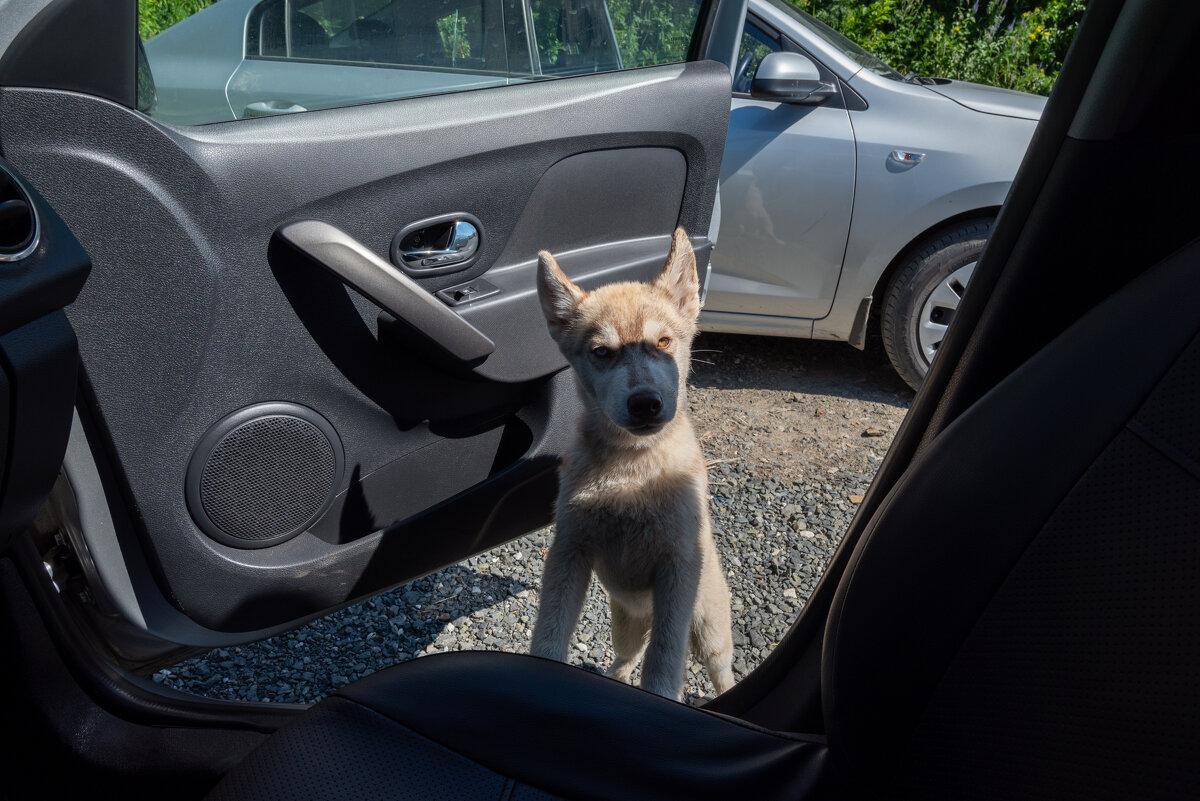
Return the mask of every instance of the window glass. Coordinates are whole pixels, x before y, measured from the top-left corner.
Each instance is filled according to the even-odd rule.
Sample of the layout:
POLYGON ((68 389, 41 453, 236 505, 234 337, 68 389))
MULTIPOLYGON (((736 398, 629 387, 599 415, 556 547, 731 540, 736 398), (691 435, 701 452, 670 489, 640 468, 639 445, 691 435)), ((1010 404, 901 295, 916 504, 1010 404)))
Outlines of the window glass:
POLYGON ((139 67, 139 107, 156 118, 179 124, 198 124, 684 61, 696 30, 702 0, 223 0, 210 4, 205 0, 142 0, 140 26, 146 59, 139 67), (162 11, 173 3, 180 7, 173 16, 162 11))
POLYGON ((546 76, 565 75, 621 69, 624 65, 617 43, 614 25, 605 2, 594 0, 530 0, 534 35, 541 73, 546 76))
MULTIPOLYGON (((484 45, 485 3, 480 0, 417 2, 390 2, 386 0, 319 0, 315 2, 277 0, 259 5, 251 16, 247 28, 246 57, 343 62, 397 66, 428 67, 505 71, 507 66, 502 40, 489 51, 484 45)), ((488 32, 501 40, 503 29, 488 32)))
POLYGON ((699 0, 607 0, 607 6, 625 68, 648 66, 685 60, 691 42, 696 33, 700 4, 699 0))
POLYGON ((747 23, 745 27, 741 42, 733 86, 733 91, 741 93, 749 93, 751 84, 761 61, 767 54, 779 51, 780 47, 776 38, 767 34, 751 23, 747 23))

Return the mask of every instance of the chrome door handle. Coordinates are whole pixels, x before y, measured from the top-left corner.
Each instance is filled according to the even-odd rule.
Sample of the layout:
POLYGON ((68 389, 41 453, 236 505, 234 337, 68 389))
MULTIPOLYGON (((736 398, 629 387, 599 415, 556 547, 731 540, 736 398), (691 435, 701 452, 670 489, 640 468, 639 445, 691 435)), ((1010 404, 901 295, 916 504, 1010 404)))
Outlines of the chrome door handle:
POLYGON ((453 212, 413 222, 401 229, 394 237, 390 249, 392 261, 402 270, 410 275, 422 277, 465 270, 480 258, 483 228, 478 218, 466 212, 453 212))
POLYGON ((412 267, 438 267, 465 261, 475 254, 479 245, 479 235, 477 227, 467 220, 457 220, 452 223, 447 234, 438 237, 439 240, 446 243, 444 247, 416 248, 401 251, 402 258, 412 267))

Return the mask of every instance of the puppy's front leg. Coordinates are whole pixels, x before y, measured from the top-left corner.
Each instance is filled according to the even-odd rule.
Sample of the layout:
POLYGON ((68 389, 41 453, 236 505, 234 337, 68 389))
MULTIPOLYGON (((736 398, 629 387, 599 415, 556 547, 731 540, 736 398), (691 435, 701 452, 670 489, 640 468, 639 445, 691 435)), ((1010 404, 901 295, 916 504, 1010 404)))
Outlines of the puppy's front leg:
POLYGON ((570 639, 580 615, 591 573, 591 561, 571 535, 560 527, 547 555, 543 576, 543 583, 539 599, 539 608, 531 644, 531 655, 566 661, 570 639))
POLYGON ((696 558, 664 564, 655 577, 653 589, 653 618, 649 642, 643 664, 641 688, 678 701, 680 694, 690 629, 699 581, 700 567, 696 558))

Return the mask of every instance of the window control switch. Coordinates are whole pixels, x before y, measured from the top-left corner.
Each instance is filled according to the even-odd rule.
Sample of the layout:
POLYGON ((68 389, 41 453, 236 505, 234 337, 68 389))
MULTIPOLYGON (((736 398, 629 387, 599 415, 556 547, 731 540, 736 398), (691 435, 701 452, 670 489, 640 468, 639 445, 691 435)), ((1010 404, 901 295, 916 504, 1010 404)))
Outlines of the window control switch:
POLYGON ((441 300, 451 306, 455 306, 473 302, 499 293, 499 289, 485 280, 478 279, 444 289, 436 293, 441 300))

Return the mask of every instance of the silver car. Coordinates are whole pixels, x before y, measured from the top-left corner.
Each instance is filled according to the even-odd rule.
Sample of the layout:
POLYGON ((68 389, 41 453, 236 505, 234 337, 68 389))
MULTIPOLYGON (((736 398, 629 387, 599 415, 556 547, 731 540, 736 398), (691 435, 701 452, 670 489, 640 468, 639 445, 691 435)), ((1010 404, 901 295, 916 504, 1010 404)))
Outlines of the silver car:
POLYGON ((876 319, 888 355, 901 376, 915 388, 926 373, 1028 145, 1046 98, 964 82, 903 76, 837 32, 783 0, 750 0, 737 75, 721 179, 719 232, 701 325, 704 330, 848 341, 860 348, 876 319))
MULTIPOLYGON (((870 325, 877 319, 885 347, 900 374, 915 388, 936 351, 1045 104, 1041 97, 956 81, 902 76, 854 43, 783 0, 751 0, 734 80, 728 138, 721 173, 718 236, 701 324, 704 330, 849 341, 862 348, 870 325)), ((401 3, 374 2, 368 14, 327 29, 308 15, 319 0, 223 0, 144 43, 157 96, 144 98, 144 109, 166 123, 193 124, 341 106, 349 96, 361 102, 537 80, 559 75, 620 69, 624 66, 605 0, 576 0, 590 21, 578 37, 588 44, 548 58, 555 30, 537 21, 548 5, 538 0, 521 0, 515 21, 485 37, 463 27, 463 35, 485 45, 457 46, 458 10, 451 27, 443 0, 412 0, 403 4, 403 26, 394 18, 401 3)))

